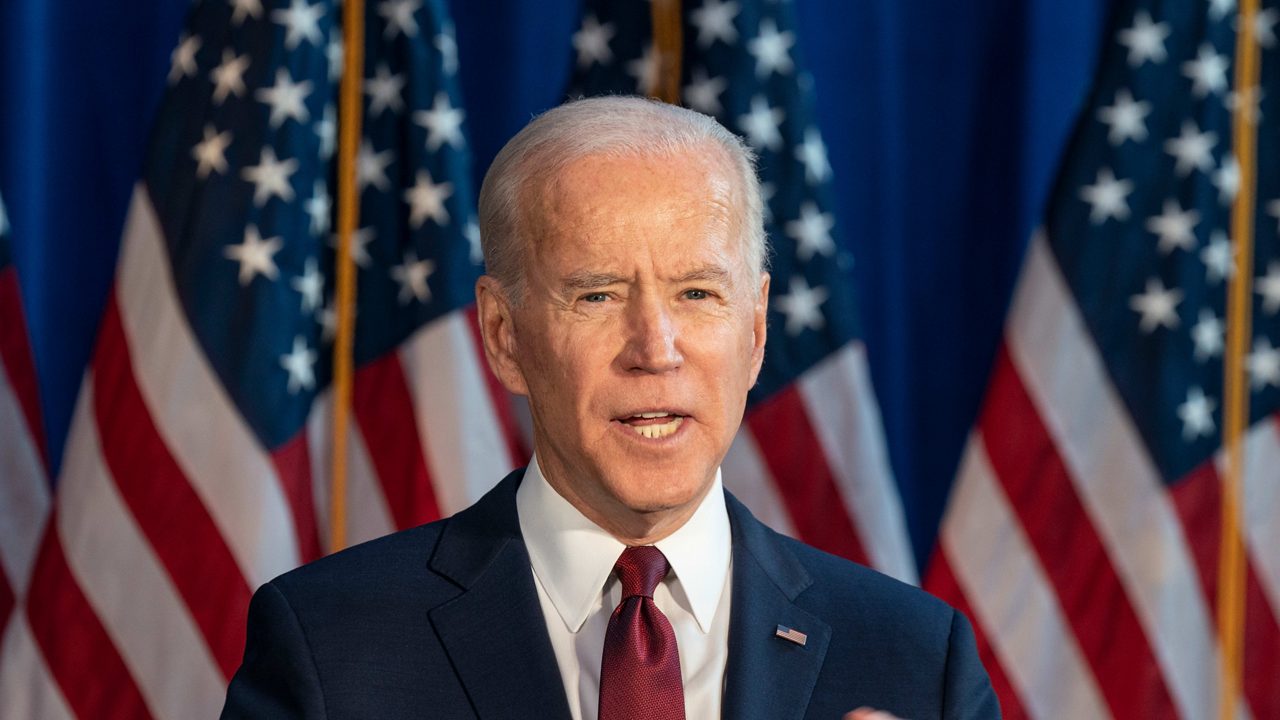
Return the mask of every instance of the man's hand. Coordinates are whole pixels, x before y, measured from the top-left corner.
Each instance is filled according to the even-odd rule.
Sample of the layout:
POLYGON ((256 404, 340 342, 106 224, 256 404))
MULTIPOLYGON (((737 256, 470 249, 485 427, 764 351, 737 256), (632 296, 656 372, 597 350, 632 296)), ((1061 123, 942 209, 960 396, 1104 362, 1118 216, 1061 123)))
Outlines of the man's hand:
POLYGON ((902 720, 890 713, 865 707, 861 707, 848 713, 844 716, 843 720, 902 720))

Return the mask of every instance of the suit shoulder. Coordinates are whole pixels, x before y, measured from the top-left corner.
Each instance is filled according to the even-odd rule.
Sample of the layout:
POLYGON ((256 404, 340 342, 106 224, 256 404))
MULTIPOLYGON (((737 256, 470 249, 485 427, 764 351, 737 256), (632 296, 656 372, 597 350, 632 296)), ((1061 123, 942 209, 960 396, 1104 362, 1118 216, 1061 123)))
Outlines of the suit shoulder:
POLYGON ((371 590, 387 583, 396 585, 413 580, 420 582, 428 576, 428 563, 444 528, 449 521, 445 519, 397 532, 361 543, 313 561, 280 575, 270 582, 290 601, 319 593, 348 592, 364 589, 371 590))
POLYGON ((828 553, 791 538, 784 537, 783 542, 809 573, 813 582, 804 594, 810 600, 845 608, 860 608, 863 612, 883 618, 901 618, 935 627, 940 631, 948 631, 955 610, 942 600, 917 587, 860 564, 828 553))

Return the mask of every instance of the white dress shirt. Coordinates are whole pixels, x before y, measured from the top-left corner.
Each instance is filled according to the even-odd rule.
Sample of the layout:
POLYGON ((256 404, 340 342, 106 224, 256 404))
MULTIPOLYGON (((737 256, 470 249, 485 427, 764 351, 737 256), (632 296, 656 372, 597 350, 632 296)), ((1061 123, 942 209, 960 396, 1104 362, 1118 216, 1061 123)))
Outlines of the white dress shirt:
MULTIPOLYGON (((529 464, 516 497, 520 527, 531 559, 534 580, 573 720, 597 720, 602 653, 609 618, 621 599, 621 585, 611 571, 625 545, 584 516, 548 484, 534 457, 529 464)), ((720 718, 726 664, 731 586, 731 534, 719 469, 712 488, 688 522, 671 535, 655 544, 665 555, 672 569, 654 593, 654 601, 671 623, 676 637, 684 689, 686 718, 720 718)))

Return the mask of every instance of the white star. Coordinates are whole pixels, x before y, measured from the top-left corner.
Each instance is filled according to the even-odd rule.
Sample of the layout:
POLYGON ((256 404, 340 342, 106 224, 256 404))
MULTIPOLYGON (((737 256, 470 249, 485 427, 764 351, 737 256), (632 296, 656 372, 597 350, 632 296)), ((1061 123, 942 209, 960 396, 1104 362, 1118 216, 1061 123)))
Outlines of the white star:
POLYGON ((1129 48, 1128 61, 1130 66, 1137 67, 1150 60, 1158 64, 1164 61, 1167 56, 1163 41, 1172 32, 1166 23, 1153 23, 1151 16, 1145 11, 1138 11, 1134 17, 1133 27, 1119 31, 1118 43, 1129 48))
POLYGON ((690 14, 691 23, 698 27, 697 44, 703 48, 709 48, 718 38, 726 44, 732 44, 737 40, 738 34, 733 22, 740 10, 737 2, 723 2, 719 0, 707 0, 704 5, 693 10, 690 14))
POLYGON ((1183 124, 1180 136, 1166 141, 1165 151, 1176 158, 1176 171, 1179 176, 1185 177, 1193 170, 1206 171, 1213 166, 1212 149, 1218 140, 1215 132, 1199 132, 1194 120, 1186 120, 1183 124))
POLYGON ((656 86, 660 69, 660 53, 650 44, 643 49, 642 56, 627 63, 627 72, 636 79, 637 87, 641 93, 646 93, 656 86))
POLYGON ((384 0, 378 6, 378 14, 386 20, 386 24, 383 37, 392 38, 399 32, 409 38, 415 37, 418 32, 418 26, 414 15, 421 6, 421 0, 384 0))
POLYGON ((727 79, 720 76, 708 77, 705 68, 699 67, 692 72, 691 82, 684 90, 685 100, 689 107, 709 115, 719 115, 723 110, 719 97, 727 87, 727 79))
POLYGON ((255 205, 261 207, 274 195, 286 202, 292 201, 295 193, 288 178, 297 170, 299 164, 298 159, 278 160, 271 145, 262 147, 259 165, 245 167, 242 171, 242 176, 255 185, 254 196, 255 205))
MULTIPOLYGON (((1254 16, 1254 21, 1251 27, 1251 32, 1259 46, 1263 48, 1272 48, 1276 43, 1275 26, 1280 19, 1280 15, 1275 8, 1258 9, 1254 16)), ((1237 27, 1239 21, 1237 16, 1237 27)))
POLYGON ((1194 228, 1199 220, 1199 213, 1194 209, 1182 210, 1177 200, 1170 198, 1165 200, 1161 214, 1148 219, 1145 228, 1160 237, 1158 248, 1161 254, 1167 255, 1175 249, 1191 250, 1195 244, 1194 228))
POLYGON ((1254 391, 1270 386, 1280 387, 1280 349, 1273 349, 1268 338, 1263 336, 1255 338, 1253 349, 1246 360, 1251 387, 1254 391))
POLYGON ((336 126, 335 111, 333 105, 326 105, 321 120, 315 124, 315 131, 319 139, 319 151, 321 158, 327 161, 331 158, 334 152, 336 139, 336 126))
POLYGON ((321 326, 321 338, 323 343, 331 343, 336 336, 337 328, 337 313, 334 307, 331 299, 320 312, 318 320, 321 326))
POLYGON ((1131 139, 1140 142, 1146 139, 1148 134, 1144 119, 1151 111, 1151 103, 1144 101, 1135 101, 1128 89, 1123 88, 1117 91, 1113 105, 1100 108, 1098 112, 1098 119, 1109 127, 1108 140, 1113 146, 1119 146, 1126 140, 1131 139))
POLYGON ((756 73, 759 78, 765 78, 774 72, 785 74, 791 72, 794 66, 788 50, 795 44, 794 34, 789 31, 780 33, 773 19, 766 19, 761 22, 758 36, 747 43, 749 51, 756 58, 756 73))
POLYGON ((1197 98, 1202 98, 1211 93, 1219 93, 1227 88, 1227 78, 1226 73, 1229 67, 1229 60, 1224 56, 1217 54, 1212 45, 1204 42, 1199 48, 1196 60, 1185 62, 1182 67, 1184 75, 1193 81, 1192 93, 1197 98))
POLYGON ((238 278, 240 286, 246 286, 260 273, 269 280, 275 280, 278 275, 278 269, 273 258, 274 254, 280 250, 283 244, 278 236, 263 241, 256 226, 250 224, 246 229, 243 242, 238 245, 232 245, 224 248, 224 256, 239 263, 238 278))
POLYGON ((616 32, 612 24, 608 23, 601 25, 594 15, 587 15, 583 20, 581 28, 575 32, 572 38, 572 43, 577 55, 577 65, 582 68, 587 68, 596 63, 607 64, 612 60, 612 53, 609 43, 616 32))
POLYGON ((196 172, 198 178, 206 178, 212 170, 222 174, 227 170, 225 151, 233 139, 229 130, 216 134, 213 125, 206 124, 203 130, 203 140, 195 145, 191 150, 192 157, 199 163, 196 172))
POLYGON ((1280 234, 1280 198, 1269 201, 1268 203, 1266 212, 1277 219, 1277 234, 1280 234))
POLYGON ((317 178, 314 184, 313 196, 305 202, 304 209, 310 220, 310 230, 313 235, 323 235, 328 232, 330 225, 330 219, 332 203, 324 181, 317 178))
POLYGON ((1280 262, 1272 262, 1268 266, 1267 275, 1257 278, 1255 285, 1255 292, 1263 297, 1263 311, 1268 315, 1274 315, 1280 308, 1280 262))
POLYGON ((779 311, 786 316, 785 329, 789 335, 796 336, 806 329, 820 330, 826 322, 820 311, 820 306, 828 299, 828 292, 824 287, 810 288, 803 276, 792 276, 790 290, 787 294, 777 297, 776 301, 779 311))
POLYGON ((250 58, 248 54, 236 57, 232 49, 228 48, 223 50, 222 63, 211 71, 211 78, 215 85, 212 96, 215 105, 221 105, 229 94, 242 97, 246 89, 243 78, 245 72, 250 65, 250 58))
POLYGON ((831 170, 826 151, 825 145, 818 130, 812 126, 805 130, 803 142, 795 148, 795 157, 804 165, 807 182, 812 185, 816 185, 829 177, 831 170))
POLYGON ((194 76, 198 69, 198 64, 195 57, 202 44, 201 38, 197 36, 190 36, 184 33, 180 38, 177 47, 171 52, 171 65, 167 80, 170 85, 187 76, 194 76))
POLYGON ((441 56, 441 65, 445 73, 451 75, 457 72, 458 64, 458 51, 453 27, 451 23, 445 23, 438 34, 433 39, 433 44, 441 56))
POLYGON ((321 2, 311 6, 307 5, 306 0, 291 0, 290 8, 283 10, 273 10, 271 17, 273 21, 284 26, 286 30, 286 37, 284 43, 286 50, 294 50, 304 38, 314 46, 319 46, 322 40, 322 35, 319 25, 319 20, 325 13, 325 7, 321 2))
POLYGON ((1190 334, 1195 347, 1194 354, 1197 361, 1202 362, 1222 354, 1224 343, 1225 329, 1222 320, 1216 317, 1210 309, 1201 309, 1198 322, 1191 329, 1190 334))
POLYGON ((232 22, 237 26, 242 26, 245 17, 260 18, 262 13, 262 6, 260 0, 230 0, 233 7, 232 22))
POLYGON ((786 223, 786 233, 797 242, 797 255, 801 261, 807 262, 816 254, 830 256, 834 254, 835 247, 830 233, 835 224, 834 217, 827 213, 821 213, 815 203, 807 201, 800 207, 800 218, 786 223))
POLYGON ((315 258, 307 258, 304 268, 304 274, 291 279, 291 287, 301 294, 301 312, 305 313, 312 312, 320 308, 323 297, 324 278, 319 272, 315 258))
POLYGON ((1239 164, 1234 155, 1229 155, 1212 177, 1212 184, 1219 189, 1219 200, 1221 204, 1228 205, 1233 201, 1239 190, 1241 181, 1239 164))
POLYGON ((288 373, 288 393, 295 394, 301 389, 309 390, 314 387, 315 381, 313 367, 318 357, 317 352, 309 348, 304 338, 300 335, 295 337, 291 352, 280 356, 279 360, 281 367, 288 373))
POLYGON ((272 128, 279 128, 287 119, 292 118, 300 122, 306 122, 310 116, 304 101, 311 91, 312 83, 308 80, 295 84, 286 68, 277 68, 276 83, 272 86, 258 89, 255 95, 257 99, 270 107, 269 122, 272 128))
POLYGON ((746 134, 751 145, 759 149, 777 150, 782 145, 782 138, 778 128, 785 118, 785 111, 781 108, 771 108, 763 95, 757 95, 752 98, 750 112, 740 117, 738 122, 746 134))
POLYGON ((330 82, 336 82, 340 80, 343 74, 345 62, 343 41, 341 32, 335 32, 331 34, 329 42, 326 46, 325 55, 328 68, 328 78, 330 82))
MULTIPOLYGON (((360 228, 353 231, 350 239, 349 254, 356 265, 361 268, 368 268, 373 261, 366 247, 375 239, 375 227, 360 228)), ((340 239, 337 233, 331 235, 330 246, 336 250, 340 248, 340 239)))
POLYGON ((434 184, 428 171, 421 169, 417 171, 415 185, 404 192, 404 199, 410 206, 410 225, 415 229, 419 229, 428 217, 440 226, 449 222, 449 214, 444 201, 453 194, 453 187, 451 183, 434 184))
POLYGON ((402 75, 392 75, 385 63, 378 65, 375 78, 366 78, 364 85, 364 92, 370 96, 368 114, 375 118, 388 108, 397 113, 403 108, 401 93, 406 81, 402 75))
POLYGON ((1227 94, 1224 104, 1228 111, 1233 112, 1240 111, 1247 122, 1255 125, 1261 118, 1261 102, 1266 94, 1264 90, 1257 86, 1253 86, 1240 91, 1232 91, 1227 94))
POLYGON ((1080 191, 1081 198, 1091 205, 1090 221, 1097 226, 1111 217, 1122 221, 1127 219, 1130 213, 1126 197, 1133 191, 1133 183, 1128 180, 1117 180, 1110 169, 1104 167, 1098 171, 1095 184, 1083 187, 1080 191))
POLYGON ((483 250, 481 242, 481 234, 477 223, 473 220, 469 220, 463 229, 463 234, 469 245, 469 254, 471 262, 478 265, 483 262, 483 250))
POLYGON ((1234 247, 1224 232, 1220 230, 1216 230, 1212 233, 1210 243, 1200 252, 1199 257, 1206 267, 1206 277, 1209 283, 1216 285, 1226 279, 1234 276, 1234 247))
POLYGON ((444 92, 437 92, 432 109, 419 111, 413 113, 413 121, 427 130, 426 147, 433 152, 447 142, 451 147, 460 148, 464 142, 461 130, 465 115, 463 110, 452 107, 448 94, 444 92))
POLYGON ((1236 0, 1210 0, 1210 17, 1216 21, 1220 21, 1236 9, 1236 0))
POLYGON ((1176 309, 1183 297, 1183 292, 1175 288, 1165 289, 1160 278, 1150 278, 1147 282, 1145 292, 1131 297, 1130 308, 1141 314, 1140 327, 1144 333, 1152 333, 1158 326, 1173 329, 1179 325, 1179 319, 1176 309))
POLYGON ((431 297, 430 289, 426 279, 434 272, 434 263, 429 260, 418 260, 413 250, 408 250, 405 254, 403 263, 395 266, 391 269, 391 276, 400 286, 400 291, 398 296, 400 304, 406 304, 415 299, 419 302, 425 303, 429 301, 431 297))
POLYGON ((371 184, 380 191, 385 191, 389 189, 390 183, 385 170, 394 160, 393 154, 391 150, 376 152, 371 142, 366 137, 362 142, 357 154, 357 188, 362 191, 371 184))
POLYGON ((1198 387, 1191 387, 1188 391, 1186 401, 1178 406, 1177 413, 1179 418, 1183 423, 1183 437, 1185 441, 1191 441, 1203 435, 1207 436, 1212 434, 1216 428, 1213 419, 1213 412, 1216 408, 1216 401, 1205 396, 1202 390, 1198 387))

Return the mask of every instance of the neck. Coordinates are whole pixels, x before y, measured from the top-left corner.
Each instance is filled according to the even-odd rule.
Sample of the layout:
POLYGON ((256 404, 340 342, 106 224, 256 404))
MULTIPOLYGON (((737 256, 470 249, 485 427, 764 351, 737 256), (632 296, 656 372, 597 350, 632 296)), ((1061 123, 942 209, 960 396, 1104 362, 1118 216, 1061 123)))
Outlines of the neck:
POLYGON ((538 456, 539 468, 548 485, 586 518, 625 545, 632 546, 652 545, 668 537, 685 525, 701 505, 714 483, 708 482, 699 494, 689 502, 674 507, 636 510, 609 495, 597 486, 593 486, 597 491, 588 498, 570 483, 563 482, 562 473, 546 468, 542 457, 538 456))
POLYGON ((677 515, 670 512, 638 513, 630 512, 630 518, 619 518, 596 513, 592 507, 577 503, 566 497, 583 515, 627 546, 637 546, 652 545, 666 538, 685 525, 696 509, 697 505, 690 508, 682 508, 682 512, 677 515))

